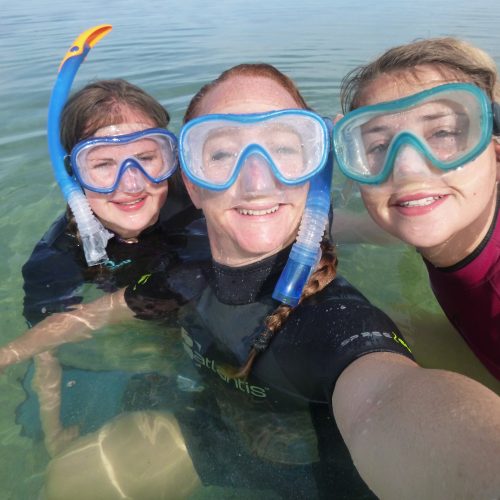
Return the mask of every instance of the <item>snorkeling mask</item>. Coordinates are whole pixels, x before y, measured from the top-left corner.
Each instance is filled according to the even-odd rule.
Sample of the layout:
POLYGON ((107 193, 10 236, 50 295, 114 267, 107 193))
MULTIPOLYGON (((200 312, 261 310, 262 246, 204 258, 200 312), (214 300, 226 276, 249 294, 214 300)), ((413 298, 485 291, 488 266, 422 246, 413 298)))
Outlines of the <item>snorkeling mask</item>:
POLYGON ((202 116, 189 122, 182 128, 179 140, 179 156, 182 167, 187 177, 195 184, 205 189, 216 191, 226 190, 236 181, 246 161, 253 156, 258 156, 271 170, 275 178, 285 185, 290 186, 303 184, 318 172, 325 164, 328 152, 328 130, 322 118, 310 111, 290 109, 256 114, 219 114, 202 116))
POLYGON ((498 113, 498 104, 492 103, 481 89, 471 83, 448 83, 396 100, 359 108, 345 115, 335 126, 333 133, 333 148, 337 162, 341 170, 347 177, 364 184, 382 184, 392 172, 397 155, 402 148, 409 146, 426 158, 436 167, 444 171, 456 169, 473 160, 483 152, 491 141, 494 112, 498 113))
POLYGON ((296 242, 292 247, 288 261, 275 287, 273 298, 291 306, 296 306, 301 298, 302 291, 320 256, 320 243, 329 219, 332 164, 329 139, 332 123, 307 110, 293 109, 246 115, 226 114, 208 115, 197 118, 189 122, 182 128, 179 139, 179 157, 184 173, 194 184, 211 191, 221 191, 231 187, 240 175, 243 190, 254 189, 250 177, 251 169, 259 169, 259 192, 268 189, 284 190, 276 186, 275 180, 286 186, 298 186, 310 180, 310 187, 296 242))
POLYGON ((70 161, 73 172, 81 186, 89 190, 100 193, 110 193, 118 189, 129 193, 138 192, 144 189, 146 179, 154 183, 159 183, 169 178, 174 172, 177 166, 177 140, 174 134, 164 129, 152 128, 127 134, 101 137, 95 137, 81 141, 71 150, 70 161))

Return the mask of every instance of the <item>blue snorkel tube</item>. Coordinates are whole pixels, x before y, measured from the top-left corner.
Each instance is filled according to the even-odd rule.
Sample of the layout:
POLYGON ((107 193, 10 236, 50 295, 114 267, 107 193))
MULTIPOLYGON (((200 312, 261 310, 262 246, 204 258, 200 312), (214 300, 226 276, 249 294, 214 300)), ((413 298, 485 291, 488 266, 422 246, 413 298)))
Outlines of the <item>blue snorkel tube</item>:
POLYGON ((112 25, 99 25, 84 32, 75 40, 60 64, 58 75, 50 99, 48 115, 48 126, 47 131, 49 152, 55 177, 64 196, 71 209, 76 221, 82 242, 86 260, 89 266, 96 265, 107 260, 106 248, 107 242, 113 235, 105 229, 101 223, 92 212, 86 197, 77 181, 66 171, 64 159, 67 154, 60 141, 60 118, 74 79, 79 67, 92 47, 112 29, 112 25))
MULTIPOLYGON (((329 220, 331 187, 333 166, 333 152, 330 148, 327 161, 323 169, 310 180, 310 185, 305 208, 301 221, 296 241, 293 245, 287 262, 275 287, 273 294, 274 299, 292 307, 298 304, 304 287, 317 264, 321 254, 320 244, 329 220)), ((330 137, 333 125, 330 119, 324 118, 330 137)))

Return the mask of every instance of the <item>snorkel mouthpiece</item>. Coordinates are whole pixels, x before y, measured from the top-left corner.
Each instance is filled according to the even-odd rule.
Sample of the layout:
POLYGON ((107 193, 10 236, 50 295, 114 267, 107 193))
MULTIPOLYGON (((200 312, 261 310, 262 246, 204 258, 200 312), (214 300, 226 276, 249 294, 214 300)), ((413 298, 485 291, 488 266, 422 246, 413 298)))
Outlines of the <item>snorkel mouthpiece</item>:
POLYGON ((88 201, 78 183, 67 171, 65 165, 65 159, 66 153, 60 141, 60 121, 62 110, 67 99, 74 79, 79 67, 92 47, 112 29, 111 25, 104 24, 91 28, 77 37, 61 62, 57 78, 52 91, 49 106, 47 131, 49 152, 55 177, 65 198, 71 209, 76 221, 82 242, 86 259, 89 266, 96 265, 107 260, 106 248, 107 242, 113 235, 107 231, 91 211, 88 201))
MULTIPOLYGON (((330 150, 326 164, 320 172, 311 178, 309 191, 296 242, 293 245, 287 262, 275 287, 273 294, 274 299, 292 307, 297 306, 306 283, 314 270, 321 256, 320 244, 328 222, 330 205, 330 195, 333 165, 333 152, 330 150)), ((332 128, 332 122, 328 119, 324 119, 330 132, 332 128)))

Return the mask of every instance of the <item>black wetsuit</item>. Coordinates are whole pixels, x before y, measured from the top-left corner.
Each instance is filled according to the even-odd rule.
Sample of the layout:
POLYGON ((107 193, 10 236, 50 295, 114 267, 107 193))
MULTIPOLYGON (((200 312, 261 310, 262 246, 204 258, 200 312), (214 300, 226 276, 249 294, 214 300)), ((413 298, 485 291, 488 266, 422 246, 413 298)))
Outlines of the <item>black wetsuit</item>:
MULTIPOLYGON (((106 248, 109 261, 103 265, 88 267, 81 247, 74 235, 67 230, 68 221, 65 215, 59 216, 35 247, 30 257, 22 269, 25 291, 23 314, 31 327, 53 313, 64 311, 83 301, 82 287, 85 283, 93 284, 107 293, 111 293, 133 282, 146 272, 163 269, 177 258, 196 258, 200 251, 206 255, 208 246, 206 240, 199 250, 188 246, 190 240, 186 240, 184 228, 194 221, 201 220, 201 212, 197 210, 184 199, 174 200, 169 197, 158 222, 144 231, 140 236, 137 243, 127 243, 117 237, 113 237, 108 243, 106 248)), ((201 226, 201 233, 206 230, 201 226)))
MULTIPOLYGON (((198 380, 193 381, 189 397, 176 413, 197 471, 204 483, 262 490, 272 492, 283 498, 375 498, 357 474, 332 416, 331 399, 336 380, 349 363, 368 352, 389 351, 412 357, 395 324, 381 311, 375 308, 343 278, 338 277, 327 287, 298 306, 272 341, 268 349, 258 357, 247 381, 228 378, 226 367, 240 367, 247 357, 252 342, 262 329, 264 318, 279 305, 270 296, 287 256, 288 250, 255 264, 241 268, 230 268, 214 264, 207 272, 208 283, 200 297, 181 309, 184 347, 198 370, 198 380)), ((125 296, 129 306, 141 316, 147 316, 140 304, 154 297, 170 297, 174 272, 166 278, 153 277, 146 285, 127 288, 125 296)))
MULTIPOLYGON (((67 310, 83 301, 89 285, 110 293, 126 286, 152 270, 160 271, 195 260, 208 258, 209 248, 204 219, 200 218, 201 214, 184 197, 172 198, 170 194, 159 221, 140 235, 137 243, 129 244, 115 237, 109 241, 106 249, 110 261, 106 264, 89 268, 85 261, 82 249, 75 237, 67 229, 67 220, 65 216, 59 217, 36 246, 30 258, 23 267, 25 297, 24 302, 24 315, 30 325, 34 325, 50 314, 67 310)), ((135 375, 133 371, 123 371, 105 368, 98 371, 83 369, 72 361, 79 358, 80 346, 61 346, 57 353, 63 368, 60 418, 63 426, 78 425, 81 435, 97 429, 111 418, 124 410, 126 395, 132 385, 144 385, 144 374, 135 375)), ((28 398, 18 407, 16 422, 22 426, 22 434, 38 440, 43 437, 39 416, 39 404, 31 386, 35 366, 31 362, 22 383, 28 398)), ((165 381, 152 377, 159 385, 165 381)))

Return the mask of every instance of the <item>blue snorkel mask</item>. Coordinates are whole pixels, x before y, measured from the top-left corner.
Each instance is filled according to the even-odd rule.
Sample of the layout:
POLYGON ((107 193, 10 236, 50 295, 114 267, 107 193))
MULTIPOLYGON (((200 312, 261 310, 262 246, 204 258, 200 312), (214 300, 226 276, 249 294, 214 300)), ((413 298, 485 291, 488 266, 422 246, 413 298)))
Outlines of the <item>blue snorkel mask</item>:
POLYGON ((83 188, 98 193, 107 194, 120 190, 130 193, 142 191, 147 181, 158 184, 168 179, 175 171, 177 167, 177 140, 174 134, 163 128, 149 128, 125 134, 85 139, 74 146, 69 157, 70 166, 79 183, 83 188))
POLYGON ((65 198, 71 209, 76 221, 82 242, 85 255, 88 265, 96 265, 107 260, 106 248, 107 242, 113 235, 103 227, 99 220, 94 216, 80 185, 66 170, 64 161, 66 153, 60 141, 60 121, 62 110, 70 92, 71 86, 80 65, 91 48, 113 28, 109 25, 99 25, 84 32, 75 40, 63 59, 59 68, 59 72, 50 99, 48 115, 48 126, 47 130, 49 151, 55 177, 65 198))
MULTIPOLYGON (((230 114, 206 115, 190 121, 182 128, 179 139, 179 159, 185 175, 194 184, 210 191, 220 191, 228 189, 240 177, 238 188, 248 193, 253 187, 251 169, 259 169, 259 193, 276 190, 276 179, 285 186, 298 186, 310 181, 309 192, 296 243, 292 247, 289 259, 275 288, 272 298, 291 306, 298 304, 304 286, 317 263, 320 253, 320 243, 329 219, 332 158, 330 151, 330 122, 309 111, 301 109, 292 109, 244 115, 230 114)), ((286 190, 280 190, 285 197, 286 190)))

